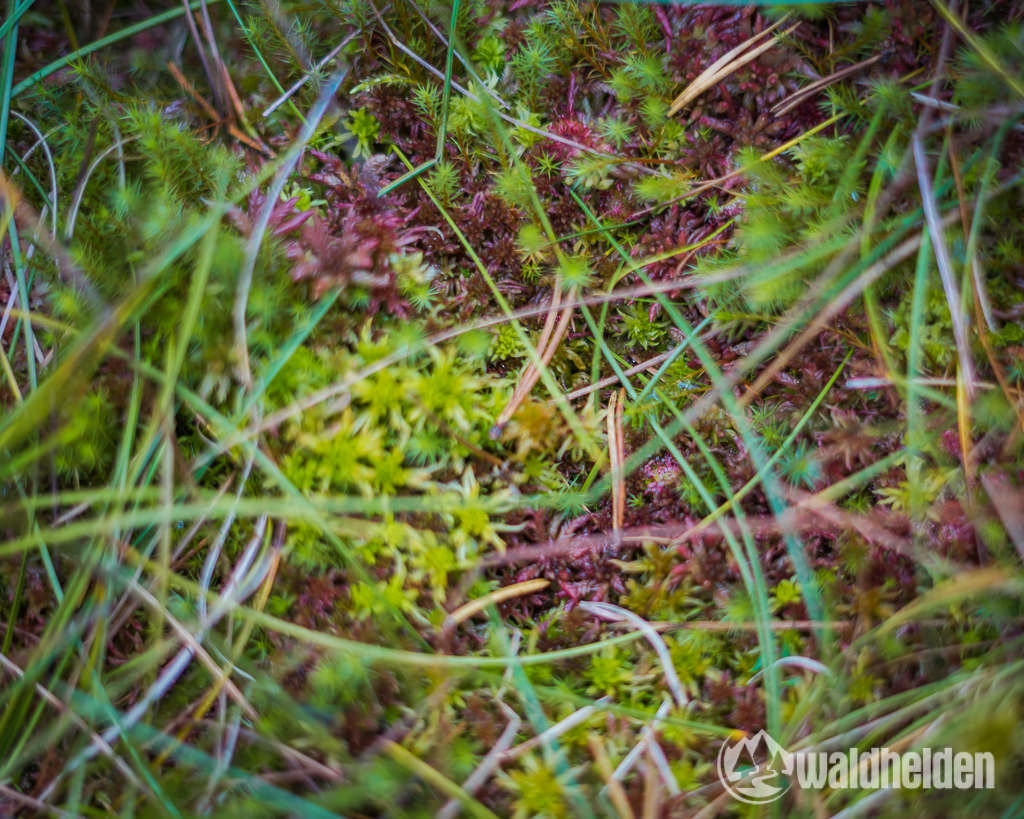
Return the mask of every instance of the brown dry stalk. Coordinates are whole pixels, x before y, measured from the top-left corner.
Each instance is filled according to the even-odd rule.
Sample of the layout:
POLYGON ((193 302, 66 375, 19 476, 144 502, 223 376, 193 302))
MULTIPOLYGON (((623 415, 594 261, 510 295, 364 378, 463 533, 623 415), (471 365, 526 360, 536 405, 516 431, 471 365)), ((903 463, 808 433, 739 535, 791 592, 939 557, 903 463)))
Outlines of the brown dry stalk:
MULTIPOLYGON (((552 335, 541 359, 541 366, 545 368, 552 358, 566 331, 570 320, 574 312, 574 308, 571 304, 565 307, 560 317, 558 325, 552 335)), ((533 378, 534 384, 539 377, 540 372, 531 362, 531 366, 536 370, 536 374, 533 378)), ((569 300, 572 301, 575 299, 576 290, 574 289, 569 292, 569 300)), ((527 395, 529 391, 524 388, 527 395)))
MULTIPOLYGON (((538 339, 537 347, 539 357, 547 347, 555 327, 559 307, 561 303, 562 293, 562 286, 560 278, 556 278, 553 289, 548 311, 545 317, 545 321, 538 339)), ((532 361, 527 367, 533 367, 532 361)))
MULTIPOLYGON (((531 390, 537 379, 533 378, 536 368, 531 360, 526 366, 509 402, 497 420, 496 425, 500 428, 506 425, 521 404, 529 390, 524 391, 524 384, 528 383, 531 390)), ((546 312, 544 324, 539 335, 536 347, 538 357, 543 361, 543 355, 555 326, 556 319, 561 299, 561 280, 556 278, 550 302, 546 312)))
POLYGON ((827 87, 864 68, 878 61, 882 57, 880 53, 860 62, 840 69, 825 77, 815 81, 795 92, 778 103, 771 110, 771 114, 777 117, 786 114, 793 108, 805 101, 808 97, 821 91, 827 87))
POLYGON ((538 578, 506 586, 462 605, 446 617, 445 628, 451 628, 461 623, 487 608, 490 604, 496 604, 506 600, 535 593, 549 586, 549 580, 538 578))
POLYGON ((246 134, 233 122, 228 122, 227 127, 228 133, 234 138, 248 147, 261 153, 268 158, 274 158, 277 154, 257 138, 253 138, 246 134))
POLYGON ((625 493, 625 482, 624 465, 625 459, 622 423, 624 396, 624 389, 617 392, 613 392, 609 399, 607 414, 608 444, 611 469, 613 512, 613 527, 614 537, 617 542, 620 540, 624 522, 625 493))
MULTIPOLYGON (((247 146, 267 156, 274 157, 274 152, 260 140, 246 134, 233 122, 224 120, 209 101, 204 98, 188 80, 174 62, 167 62, 167 66, 172 75, 183 89, 201 108, 216 128, 225 125, 230 135, 247 146)), ((233 92, 233 86, 229 85, 233 92)))
POLYGON ((661 792, 660 781, 652 747, 649 743, 647 749, 647 759, 643 770, 644 788, 642 810, 642 819, 657 819, 661 815, 661 792))
POLYGON ((222 118, 211 103, 202 96, 183 74, 176 64, 169 60, 166 64, 169 71, 185 92, 199 105, 210 120, 215 123, 219 123, 222 118))
POLYGON ((588 733, 588 743, 597 768, 608 789, 608 794, 619 816, 625 819, 634 819, 635 814, 633 812, 621 783, 614 779, 614 771, 602 741, 594 733, 588 733))
POLYGON ((551 304, 537 347, 537 354, 540 360, 540 367, 536 366, 532 360, 525 368, 511 399, 496 421, 496 428, 500 430, 509 422, 522 403, 530 393, 540 377, 541 369, 547 367, 565 334, 574 311, 574 304, 578 288, 574 287, 569 291, 567 304, 552 331, 551 327, 561 302, 561 286, 557 283, 552 296, 551 304))
MULTIPOLYGON (((711 88, 723 79, 778 44, 778 37, 749 50, 755 43, 773 32, 785 19, 785 17, 768 28, 732 49, 710 66, 696 78, 679 94, 670 107, 668 115, 672 116, 700 95, 711 88)), ((798 22, 784 31, 780 37, 790 33, 800 25, 798 22)))

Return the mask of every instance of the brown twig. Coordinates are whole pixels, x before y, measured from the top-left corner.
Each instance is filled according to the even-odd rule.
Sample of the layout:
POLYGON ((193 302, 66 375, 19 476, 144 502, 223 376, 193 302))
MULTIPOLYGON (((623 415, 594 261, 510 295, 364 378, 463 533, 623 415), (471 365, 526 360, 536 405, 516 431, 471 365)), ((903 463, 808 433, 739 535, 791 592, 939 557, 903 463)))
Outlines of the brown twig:
POLYGON ((617 813, 623 819, 634 819, 634 814, 621 783, 614 778, 614 771, 602 741, 591 732, 588 736, 588 744, 598 770, 608 789, 608 794, 617 813))
POLYGON ((613 392, 610 396, 607 411, 608 446, 610 459, 613 511, 613 535, 616 543, 620 541, 624 520, 625 497, 624 448, 622 422, 624 396, 624 390, 620 389, 618 393, 613 392))
MULTIPOLYGON (((777 38, 752 48, 755 43, 769 35, 785 21, 784 17, 768 28, 745 41, 728 52, 716 61, 690 83, 673 101, 668 112, 669 117, 674 115, 697 97, 740 68, 778 44, 777 38)), ((789 34, 801 24, 796 23, 781 34, 780 37, 789 34)))
POLYGON ((495 605, 506 600, 535 593, 544 589, 549 585, 549 580, 538 578, 503 587, 464 604, 449 614, 445 621, 445 630, 453 628, 466 620, 483 611, 490 605, 495 605))
MULTIPOLYGON (((574 307, 571 303, 563 310, 556 326, 551 329, 561 298, 560 284, 556 284, 552 297, 551 305, 537 347, 537 354, 540 360, 538 366, 532 361, 527 365, 509 402, 496 421, 495 429, 499 431, 509 422, 522 403, 528 396, 539 379, 543 368, 547 367, 565 334, 574 311, 574 307)), ((574 302, 577 290, 574 286, 568 294, 568 302, 574 302)))
POLYGON ((775 105, 771 110, 771 114, 776 117, 783 116, 795 107, 799 105, 811 96, 823 90, 829 86, 862 69, 873 64, 882 58, 883 54, 877 54, 853 65, 847 66, 798 90, 775 105))

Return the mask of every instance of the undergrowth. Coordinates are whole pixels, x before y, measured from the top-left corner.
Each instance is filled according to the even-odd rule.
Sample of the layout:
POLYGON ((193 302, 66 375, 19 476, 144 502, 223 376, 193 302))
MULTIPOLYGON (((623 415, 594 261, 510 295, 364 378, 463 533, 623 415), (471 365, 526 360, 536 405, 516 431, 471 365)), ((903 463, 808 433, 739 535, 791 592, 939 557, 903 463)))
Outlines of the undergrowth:
POLYGON ((24 815, 588 815, 1020 814, 1024 524, 1024 234, 1020 218, 1024 57, 1020 4, 885 3, 755 7, 573 2, 211 2, 157 9, 137 3, 11 4, 2 31, 3 274, 0 278, 0 613, 0 813, 24 815), (771 809, 733 801, 715 773, 722 742, 766 730, 789 750, 947 747, 995 754, 997 788, 983 791, 791 790, 771 809), (704 70, 754 37, 765 49, 707 82, 704 70))

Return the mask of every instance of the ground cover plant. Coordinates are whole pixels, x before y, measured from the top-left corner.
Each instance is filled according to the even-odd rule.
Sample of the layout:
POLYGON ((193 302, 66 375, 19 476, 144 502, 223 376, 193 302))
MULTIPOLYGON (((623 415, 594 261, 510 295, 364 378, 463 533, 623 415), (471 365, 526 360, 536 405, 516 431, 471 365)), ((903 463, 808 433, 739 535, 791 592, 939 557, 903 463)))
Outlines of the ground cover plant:
POLYGON ((0 229, 0 813, 7 815, 413 816, 1020 815, 1024 737, 1024 402, 1024 33, 1021 3, 879 3, 747 6, 529 0, 199 0, 189 3, 11 1, 0 30, 0 229), (792 751, 946 746, 995 754, 994 790, 792 789, 768 807, 733 800, 715 773, 722 743, 765 730, 792 751))

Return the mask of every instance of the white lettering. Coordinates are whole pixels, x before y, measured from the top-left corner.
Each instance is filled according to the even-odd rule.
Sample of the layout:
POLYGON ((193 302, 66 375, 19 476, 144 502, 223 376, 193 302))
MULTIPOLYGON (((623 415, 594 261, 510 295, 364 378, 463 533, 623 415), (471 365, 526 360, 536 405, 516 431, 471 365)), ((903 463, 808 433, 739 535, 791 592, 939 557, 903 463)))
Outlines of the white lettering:
POLYGON ((902 755, 901 761, 901 770, 902 786, 911 789, 918 789, 921 785, 921 757, 915 753, 902 755))
POLYGON ((989 752, 976 752, 974 755, 974 779, 973 786, 976 788, 983 788, 990 789, 994 788, 994 772, 995 762, 993 753, 989 752))
POLYGON ((840 752, 835 752, 830 755, 830 768, 828 782, 831 789, 845 789, 849 787, 849 774, 848 770, 849 758, 848 754, 840 752))
POLYGON ((795 754, 797 777, 801 788, 807 788, 819 789, 825 786, 829 772, 828 757, 827 753, 808 752, 795 754))
POLYGON ((933 787, 945 789, 953 787, 952 766, 952 749, 948 748, 944 748, 933 755, 932 772, 932 781, 933 787))

